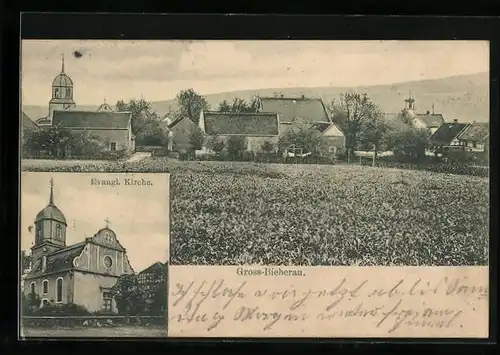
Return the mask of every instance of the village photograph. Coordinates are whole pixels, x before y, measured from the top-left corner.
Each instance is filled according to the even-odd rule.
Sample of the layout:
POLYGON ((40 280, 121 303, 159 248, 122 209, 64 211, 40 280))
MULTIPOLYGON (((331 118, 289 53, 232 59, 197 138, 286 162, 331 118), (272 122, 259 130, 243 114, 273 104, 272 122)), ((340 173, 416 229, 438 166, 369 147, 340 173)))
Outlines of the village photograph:
POLYGON ((132 174, 23 172, 21 178, 20 237, 20 338, 45 337, 53 338, 68 337, 165 337, 167 333, 167 298, 168 226, 168 174, 132 174), (126 179, 151 182, 149 186, 126 185, 126 179))
POLYGON ((356 266, 459 266, 488 265, 489 245, 489 43, 484 41, 175 41, 22 41, 21 149, 23 171, 46 171, 170 172, 170 265, 356 266))

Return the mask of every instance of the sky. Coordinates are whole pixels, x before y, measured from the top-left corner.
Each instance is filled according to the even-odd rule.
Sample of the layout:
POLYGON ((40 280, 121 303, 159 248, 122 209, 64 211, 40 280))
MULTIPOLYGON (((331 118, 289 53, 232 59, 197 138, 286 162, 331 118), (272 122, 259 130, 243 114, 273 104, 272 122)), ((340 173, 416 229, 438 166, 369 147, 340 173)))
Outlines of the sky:
POLYGON ((158 261, 164 262, 168 260, 169 226, 168 178, 166 174, 126 174, 23 172, 21 178, 21 250, 28 250, 34 243, 34 231, 29 233, 29 226, 34 226, 34 220, 38 212, 48 205, 50 192, 50 178, 54 179, 54 203, 64 214, 68 223, 66 245, 71 245, 82 241, 87 237, 91 237, 106 226, 106 218, 110 221, 109 227, 115 232, 119 241, 126 250, 130 262, 135 271, 140 271, 158 261), (133 187, 129 186, 113 187, 102 187, 90 185, 90 177, 106 178, 125 177, 146 177, 153 182, 154 187, 133 187))
POLYGON ((170 100, 181 90, 191 88, 204 95, 224 92, 268 88, 339 86, 368 86, 410 81, 442 78, 451 76, 484 72, 489 71, 489 43, 485 41, 303 41, 282 40, 278 41, 235 41, 223 40, 201 41, 49 40, 23 40, 21 51, 21 73, 23 105, 47 105, 51 95, 51 82, 60 71, 62 54, 65 59, 65 71, 73 80, 76 105, 97 105, 105 101, 113 103, 120 99, 126 100, 143 96, 150 101, 170 100))

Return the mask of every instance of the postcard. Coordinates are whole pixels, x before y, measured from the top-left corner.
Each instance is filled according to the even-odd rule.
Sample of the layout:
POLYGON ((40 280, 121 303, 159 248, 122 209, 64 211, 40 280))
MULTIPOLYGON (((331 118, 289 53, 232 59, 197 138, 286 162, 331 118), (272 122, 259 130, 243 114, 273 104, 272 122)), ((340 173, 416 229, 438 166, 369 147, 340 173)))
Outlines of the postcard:
MULTIPOLYGON (((157 261, 168 265, 168 336, 176 337, 264 338, 269 337, 376 338, 484 338, 489 336, 489 146, 489 43, 485 41, 329 41, 285 40, 114 41, 110 40, 58 41, 22 40, 21 159, 22 174, 47 174, 30 184, 45 187, 52 176, 57 193, 58 176, 72 176, 169 173, 168 200, 164 192, 154 192, 149 199, 170 205, 167 247, 154 246, 143 268, 157 261), (168 258, 154 254, 168 249, 168 258)), ((142 217, 159 228, 167 223, 149 215, 148 199, 130 196, 130 202, 108 202, 123 209, 124 234, 142 217)), ((111 220, 112 226, 119 223, 107 207, 93 206, 93 212, 111 220)), ((119 188, 99 186, 100 191, 120 191, 98 201, 118 196, 128 188, 122 184, 119 188)), ((137 191, 152 191, 141 179, 137 191)), ((120 297, 110 292, 111 303, 120 297)), ((129 255, 132 269, 137 261, 129 255)))
POLYGON ((169 174, 147 174, 40 172, 22 172, 21 182, 20 241, 21 246, 20 329, 22 338, 39 337, 59 338, 69 337, 165 337, 167 333, 167 279, 169 219, 169 174))

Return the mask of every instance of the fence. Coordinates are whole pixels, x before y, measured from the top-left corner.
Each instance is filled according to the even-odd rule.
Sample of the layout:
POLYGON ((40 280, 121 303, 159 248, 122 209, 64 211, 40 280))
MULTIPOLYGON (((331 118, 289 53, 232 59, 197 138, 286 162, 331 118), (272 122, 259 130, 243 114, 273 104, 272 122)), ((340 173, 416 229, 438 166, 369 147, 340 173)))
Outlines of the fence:
POLYGON ((167 316, 129 316, 127 322, 127 317, 122 315, 111 315, 109 316, 23 316, 20 324, 25 327, 49 327, 77 327, 81 326, 96 327, 106 327, 121 326, 129 324, 134 325, 148 326, 151 325, 167 325, 167 316))

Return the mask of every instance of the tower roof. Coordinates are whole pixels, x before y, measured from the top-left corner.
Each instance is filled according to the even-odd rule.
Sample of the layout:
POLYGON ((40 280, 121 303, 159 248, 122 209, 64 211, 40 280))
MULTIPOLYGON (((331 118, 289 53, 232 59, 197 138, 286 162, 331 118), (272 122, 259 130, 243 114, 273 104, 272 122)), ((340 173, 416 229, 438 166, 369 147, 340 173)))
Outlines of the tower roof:
POLYGON ((60 209, 54 204, 53 185, 53 179, 51 179, 51 185, 49 203, 45 208, 38 213, 35 219, 35 223, 36 223, 41 220, 48 219, 54 220, 62 223, 66 225, 66 220, 64 215, 60 209))
POLYGON ((73 83, 70 77, 65 74, 64 60, 64 56, 62 53, 61 72, 54 79, 52 85, 54 87, 72 87, 73 83))

